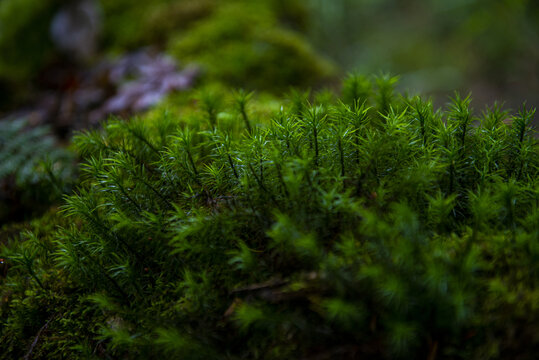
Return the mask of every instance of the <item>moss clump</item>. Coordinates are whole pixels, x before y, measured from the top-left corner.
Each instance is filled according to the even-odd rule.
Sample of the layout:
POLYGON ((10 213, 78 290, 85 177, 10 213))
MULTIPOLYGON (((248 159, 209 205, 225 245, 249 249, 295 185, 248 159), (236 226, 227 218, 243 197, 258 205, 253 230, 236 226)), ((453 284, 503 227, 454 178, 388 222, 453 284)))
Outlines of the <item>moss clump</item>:
MULTIPOLYGON (((81 357, 75 349, 80 348, 84 338, 96 336, 100 323, 106 321, 106 317, 91 301, 77 293, 76 287, 66 275, 58 269, 52 255, 55 250, 56 230, 58 226, 67 226, 70 222, 59 214, 57 208, 52 208, 40 218, 28 222, 23 225, 9 225, 1 227, 0 250, 2 261, 0 268, 0 326, 1 359, 18 359, 28 356, 35 359, 75 357, 81 357), (34 340, 36 345, 31 345, 34 340)), ((97 346, 94 350, 98 354, 101 348, 97 346)))
POLYGON ((282 109, 260 119, 251 109, 256 100, 244 93, 235 93, 232 111, 209 92, 200 98, 201 111, 186 111, 181 119, 167 115, 105 124, 103 130, 80 134, 75 142, 85 160, 81 188, 65 200, 63 227, 57 234, 37 233, 19 245, 3 250, 13 265, 3 283, 13 285, 1 309, 0 348, 4 354, 23 354, 43 326, 48 325, 34 349, 35 359, 61 349, 63 357, 79 356, 145 358, 158 355, 190 359, 397 358, 513 358, 532 359, 536 353, 539 296, 538 281, 539 152, 530 125, 534 112, 525 109, 514 115, 496 107, 476 117, 470 107, 470 99, 454 96, 447 109, 435 111, 430 101, 394 93, 395 78, 385 77, 347 80, 344 103, 324 93, 311 105, 297 92, 282 109), (57 303, 62 321, 45 308, 57 303), (46 315, 29 318, 16 315, 25 311, 46 315), (77 304, 76 299, 86 299, 93 305, 77 304))
POLYGON ((274 90, 281 90, 289 86, 313 86, 330 76, 333 70, 332 66, 318 56, 299 34, 278 26, 277 14, 265 3, 239 1, 220 6, 211 16, 199 22, 189 31, 172 38, 169 43, 169 50, 179 59, 196 62, 204 65, 210 78, 219 80, 232 85, 260 89, 265 89, 269 83, 274 90))
POLYGON ((217 5, 218 1, 212 0, 191 1, 181 0, 153 0, 142 3, 134 3, 128 0, 112 0, 110 1, 101 1, 104 14, 103 42, 106 49, 115 52, 120 52, 129 49, 136 49, 142 46, 155 45, 164 45, 170 35, 189 28, 194 22, 209 15, 217 5))

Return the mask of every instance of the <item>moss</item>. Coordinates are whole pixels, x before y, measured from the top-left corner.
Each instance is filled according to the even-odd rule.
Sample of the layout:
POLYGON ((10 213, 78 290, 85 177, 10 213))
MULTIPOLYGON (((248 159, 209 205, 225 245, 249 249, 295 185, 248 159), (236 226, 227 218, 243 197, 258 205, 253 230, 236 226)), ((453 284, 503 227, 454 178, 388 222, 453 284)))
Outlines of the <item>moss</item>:
POLYGON ((475 117, 469 97, 454 96, 447 108, 436 112, 430 101, 402 96, 393 90, 396 78, 384 75, 375 78, 356 76, 344 82, 343 100, 325 90, 310 97, 295 91, 290 102, 274 107, 274 100, 212 86, 193 96, 177 98, 181 106, 128 121, 110 120, 100 129, 77 135, 74 143, 84 160, 80 189, 66 198, 62 213, 41 221, 62 226, 55 232, 42 223, 11 241, 0 253, 11 265, 3 284, 3 304, 0 308, 0 351, 12 357, 20 357, 40 332, 34 356, 140 358, 159 356, 193 359, 268 359, 313 357, 353 359, 359 355, 374 358, 534 358, 537 329, 538 220, 538 144, 530 125, 535 112, 524 109, 512 116, 513 124, 505 124, 508 113, 496 106, 475 117))
POLYGON ((70 190, 76 176, 74 153, 56 144, 49 128, 45 126, 30 127, 25 119, 9 120, 0 122, 0 221, 20 221, 41 213, 60 199, 62 195, 70 190))
POLYGON ((10 109, 14 104, 18 104, 28 98, 30 81, 34 79, 37 73, 54 58, 55 52, 49 36, 49 25, 55 10, 59 7, 60 0, 2 0, 0 4, 0 55, 0 103, 0 109, 10 109))
MULTIPOLYGON (((116 54, 146 46, 153 46, 166 50, 175 56, 180 63, 193 62, 205 68, 208 82, 217 80, 227 85, 277 92, 289 86, 317 86, 335 73, 334 67, 314 51, 300 34, 304 27, 306 12, 300 2, 294 1, 268 0, 253 2, 241 0, 225 1, 212 0, 188 1, 157 0, 140 3, 122 0, 100 1, 103 9, 103 28, 100 48, 102 53, 116 54)), ((0 60, 0 95, 4 95, 0 101, 7 106, 27 95, 28 86, 52 62, 60 59, 59 54, 50 41, 49 28, 52 17, 62 4, 61 0, 36 1, 32 0, 17 1, 7 0, 0 4, 0 52, 5 55, 0 60)))
POLYGON ((135 4, 131 1, 121 0, 114 0, 110 1, 100 1, 103 7, 104 19, 103 40, 105 49, 112 52, 118 52, 150 45, 163 45, 170 35, 189 28, 197 20, 205 17, 212 12, 218 2, 214 0, 190 1, 154 0, 135 4))
POLYGON ((170 52, 179 59, 203 64, 210 79, 218 80, 234 86, 261 89, 273 88, 275 90, 283 89, 290 86, 312 86, 318 84, 331 75, 334 69, 328 62, 320 58, 299 34, 278 26, 276 16, 265 3, 234 2, 220 7, 209 17, 199 22, 188 32, 171 39, 169 43, 170 52))
POLYGON ((52 55, 53 46, 49 38, 49 25, 55 11, 58 7, 60 2, 56 0, 5 0, 0 3, 0 51, 2 55, 0 59, 0 78, 19 81, 29 80, 43 65, 52 55))

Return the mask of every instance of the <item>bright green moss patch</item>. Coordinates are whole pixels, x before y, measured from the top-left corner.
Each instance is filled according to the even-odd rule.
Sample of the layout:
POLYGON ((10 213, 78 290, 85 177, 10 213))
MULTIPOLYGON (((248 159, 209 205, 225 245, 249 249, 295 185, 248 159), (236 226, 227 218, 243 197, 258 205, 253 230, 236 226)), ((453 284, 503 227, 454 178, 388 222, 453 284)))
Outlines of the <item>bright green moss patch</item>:
POLYGON ((11 266, 1 283, 8 292, 1 308, 0 349, 5 354, 23 355, 38 335, 34 358, 47 355, 144 358, 158 355, 191 359, 402 358, 471 359, 534 358, 538 329, 539 199, 537 142, 530 127, 534 112, 526 109, 511 114, 495 106, 479 115, 470 109, 470 99, 455 96, 445 110, 434 110, 430 101, 416 97, 408 98, 394 92, 395 79, 384 75, 375 79, 357 77, 346 80, 342 102, 324 91, 309 105, 306 94, 294 92, 281 108, 268 114, 252 112, 253 100, 247 93, 236 92, 231 103, 212 93, 201 93, 194 112, 185 118, 153 114, 151 118, 107 122, 101 131, 89 131, 74 139, 84 161, 81 189, 65 199, 62 226, 57 233, 35 233, 19 245, 3 250, 11 266), (39 314, 33 317, 18 316, 24 312, 39 314))

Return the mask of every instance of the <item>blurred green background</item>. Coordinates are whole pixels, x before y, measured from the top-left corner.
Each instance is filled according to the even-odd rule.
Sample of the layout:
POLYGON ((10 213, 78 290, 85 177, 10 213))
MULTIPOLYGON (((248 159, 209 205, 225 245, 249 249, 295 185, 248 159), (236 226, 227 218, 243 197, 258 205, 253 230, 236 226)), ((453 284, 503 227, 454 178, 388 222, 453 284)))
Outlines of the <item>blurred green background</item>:
MULTIPOLYGON (((401 88, 433 95, 441 105, 454 90, 472 93, 477 107, 496 101, 505 101, 507 106, 516 108, 525 100, 532 106, 539 104, 539 0, 265 0, 255 1, 233 0, 152 0, 143 1, 119 0, 94 0, 101 6, 102 26, 99 35, 99 56, 124 53, 144 46, 154 46, 172 55, 182 63, 198 63, 204 68, 204 81, 223 81, 226 85, 278 92, 290 86, 318 87, 334 83, 347 72, 356 71, 366 74, 384 72, 401 75, 401 88)), ((49 34, 50 21, 62 7, 77 0, 1 0, 0 5, 0 110, 12 109, 32 100, 33 92, 41 86, 37 79, 53 65, 66 60, 55 48, 49 34)))
POLYGON ((495 100, 504 101, 511 107, 517 107, 526 99, 530 105, 537 106, 539 98, 539 1, 531 0, 309 0, 311 22, 309 29, 310 38, 315 46, 345 69, 369 73, 382 70, 401 75, 401 86, 410 90, 430 93, 440 96, 457 89, 466 92, 471 90, 476 103, 490 103, 495 100))

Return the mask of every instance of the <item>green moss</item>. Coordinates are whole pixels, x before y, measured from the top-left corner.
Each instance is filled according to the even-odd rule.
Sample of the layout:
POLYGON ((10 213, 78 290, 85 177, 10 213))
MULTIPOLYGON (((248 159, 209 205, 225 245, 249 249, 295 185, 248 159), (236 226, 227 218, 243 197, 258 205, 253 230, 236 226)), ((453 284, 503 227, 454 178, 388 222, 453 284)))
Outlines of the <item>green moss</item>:
POLYGON ((0 4, 0 55, 0 103, 0 109, 9 108, 18 103, 27 97, 29 83, 36 75, 54 56, 54 51, 52 43, 49 37, 49 25, 55 10, 59 5, 60 0, 2 0, 0 4))
POLYGON ((220 7, 209 17, 199 22, 188 32, 170 40, 169 50, 179 59, 202 64, 211 79, 220 80, 230 85, 261 89, 269 88, 281 89, 291 86, 311 86, 321 82, 324 78, 329 77, 333 70, 331 65, 317 56, 307 43, 296 33, 278 26, 276 16, 265 3, 234 2, 220 7))
POLYGON ((5 0, 0 3, 0 51, 2 55, 0 59, 0 78, 15 81, 21 81, 28 80, 52 56, 52 44, 49 38, 49 25, 55 10, 59 5, 59 1, 55 0, 5 0))
POLYGON ((171 35, 189 28, 196 21, 207 16, 212 12, 218 2, 214 0, 191 1, 181 0, 154 0, 136 4, 131 1, 121 0, 113 0, 111 1, 101 1, 104 14, 104 24, 103 35, 104 47, 109 51, 118 52, 150 45, 163 45, 171 35))
POLYGON ((301 29, 306 12, 298 2, 285 2, 274 0, 254 2, 238 0, 224 2, 211 0, 197 2, 160 0, 132 6, 130 1, 116 1, 103 2, 105 17, 105 29, 104 38, 108 51, 116 52, 145 45, 161 45, 181 63, 193 62, 202 66, 208 82, 219 81, 230 86, 279 91, 291 86, 316 86, 331 76, 335 71, 334 67, 315 52, 295 29, 301 29))
POLYGON ((67 149, 57 146, 49 128, 45 126, 30 127, 25 119, 9 120, 0 122, 0 221, 19 221, 43 212, 52 204, 60 200, 62 195, 70 190, 76 176, 74 154, 67 149))
POLYGON ((353 359, 358 354, 375 358, 533 358, 537 331, 538 213, 539 145, 530 126, 534 112, 523 109, 507 124, 508 113, 496 107, 476 116, 470 106, 470 98, 454 97, 447 108, 435 112, 431 102, 394 93, 395 77, 381 76, 349 78, 343 86, 347 104, 325 91, 314 95, 312 105, 297 91, 290 102, 272 111, 246 92, 220 93, 223 89, 209 87, 175 111, 127 121, 110 121, 101 129, 78 135, 74 142, 84 160, 80 189, 67 198, 62 215, 50 222, 62 225, 56 233, 46 229, 27 234, 3 248, 1 256, 10 263, 0 316, 0 351, 13 357, 23 354, 44 324, 48 324, 33 352, 38 356, 138 358, 155 357, 258 359, 303 358, 317 354, 329 358, 353 359), (523 335, 515 340, 513 331, 523 335))
MULTIPOLYGON (((228 85, 259 89, 279 90, 291 86, 315 86, 334 73, 334 68, 325 60, 318 56, 296 30, 303 28, 305 12, 299 1, 283 2, 279 0, 268 0, 257 2, 238 0, 224 2, 215 0, 193 1, 156 0, 140 3, 122 0, 101 1, 103 12, 103 30, 101 36, 101 51, 116 54, 146 46, 153 46, 167 50, 178 58, 180 63, 192 62, 203 65, 210 81, 219 80, 228 85)), ((59 54, 50 41, 49 29, 52 18, 63 2, 59 0, 36 1, 32 0, 17 1, 7 0, 0 3, 0 51, 3 55, 0 61, 0 87, 1 101, 8 105, 27 90, 28 84, 59 54)))

